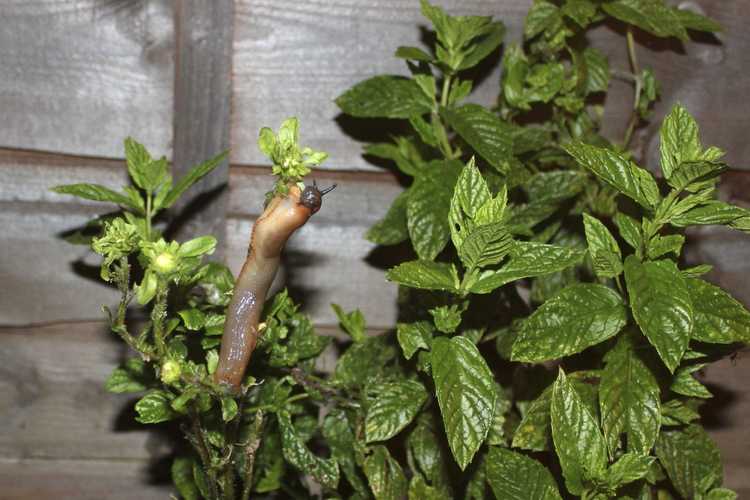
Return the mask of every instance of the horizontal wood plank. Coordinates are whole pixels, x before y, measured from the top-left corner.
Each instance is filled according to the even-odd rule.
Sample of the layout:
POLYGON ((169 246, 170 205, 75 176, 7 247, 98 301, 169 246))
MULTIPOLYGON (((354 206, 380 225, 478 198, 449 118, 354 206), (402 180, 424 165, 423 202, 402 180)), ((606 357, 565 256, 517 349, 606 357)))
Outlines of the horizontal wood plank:
POLYGON ((122 140, 130 134, 143 142, 156 154, 170 154, 173 89, 173 23, 171 2, 132 2, 85 0, 62 2, 51 0, 31 0, 19 2, 3 2, 0 35, 0 107, 4 116, 0 126, 0 146, 115 158, 123 157, 122 140))

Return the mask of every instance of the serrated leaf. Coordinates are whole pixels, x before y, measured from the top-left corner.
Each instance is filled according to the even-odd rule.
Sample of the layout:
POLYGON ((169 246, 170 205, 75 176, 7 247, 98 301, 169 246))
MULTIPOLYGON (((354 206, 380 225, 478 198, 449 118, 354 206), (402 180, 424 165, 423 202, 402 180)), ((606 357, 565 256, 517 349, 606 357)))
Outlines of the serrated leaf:
POLYGON ((673 8, 674 13, 681 23, 686 29, 705 32, 717 32, 722 31, 722 26, 714 20, 686 9, 683 9, 679 8, 673 8))
POLYGON ((692 338, 703 342, 725 344, 737 342, 750 343, 750 312, 739 302, 722 289, 700 279, 688 278, 686 282, 693 303, 695 323, 692 332, 692 338))
POLYGON ((505 284, 522 278, 540 276, 560 271, 577 263, 582 259, 584 252, 574 248, 530 242, 517 241, 514 245, 512 256, 508 263, 499 270, 495 271, 485 271, 480 274, 477 281, 470 288, 471 293, 485 294, 505 284))
POLYGON ((555 481, 549 470, 534 459, 508 449, 492 446, 486 459, 486 467, 487 481, 497 499, 518 500, 562 500, 555 481))
POLYGON ((556 5, 543 0, 535 1, 529 10, 525 19, 524 28, 524 35, 528 40, 545 31, 550 30, 557 24, 562 23, 561 14, 559 9, 556 5))
POLYGON ((692 374, 706 366, 706 364, 697 364, 679 368, 675 373, 672 382, 670 386, 670 390, 675 393, 685 396, 706 399, 713 396, 709 390, 702 384, 695 379, 692 374))
POLYGON ((468 269, 479 268, 497 264, 501 262, 510 251, 513 244, 513 240, 504 223, 494 223, 479 226, 469 231, 459 249, 459 255, 463 264, 468 269))
POLYGON ((376 500, 403 500, 407 495, 407 481, 402 469, 398 462, 392 458, 386 447, 382 446, 374 446, 371 454, 364 459, 363 468, 372 492, 376 500))
POLYGON ((526 409, 522 419, 515 432, 512 443, 513 448, 520 448, 533 451, 545 451, 548 447, 548 442, 551 435, 550 430, 550 408, 552 393, 552 386, 550 385, 535 399, 530 403, 526 409))
POLYGON ((675 488, 683 498, 695 498, 704 493, 713 486, 721 484, 723 473, 719 449, 700 425, 692 424, 685 427, 673 429, 663 429, 657 441, 655 450, 661 464, 675 488))
POLYGON ((357 117, 408 118, 411 116, 429 113, 432 109, 433 103, 422 91, 415 81, 404 77, 389 75, 380 75, 360 82, 337 98, 335 102, 344 113, 357 117))
POLYGON ((539 362, 560 358, 580 352, 617 334, 627 324, 627 315, 625 306, 617 292, 603 285, 583 283, 579 283, 567 287, 546 302, 524 321, 512 351, 512 361, 539 362))
POLYGON ((682 23, 673 10, 664 4, 663 0, 617 0, 601 5, 605 12, 619 20, 636 26, 654 35, 661 37, 668 37, 672 36, 684 41, 688 40, 688 35, 682 23))
POLYGON ((604 181, 645 208, 653 210, 660 198, 658 187, 652 175, 647 171, 639 167, 620 153, 612 150, 579 142, 566 144, 564 149, 581 165, 588 169, 604 181))
POLYGON ((362 386, 380 378, 385 370, 392 370, 387 366, 397 355, 397 348, 391 344, 387 336, 368 337, 363 341, 352 344, 339 359, 335 370, 334 381, 345 386, 362 386))
POLYGON ((607 456, 606 445, 596 420, 586 407, 581 398, 561 369, 553 387, 551 405, 551 425, 553 441, 562 469, 568 491, 575 495, 580 495, 584 489, 584 483, 593 478, 602 476, 607 466, 607 456))
POLYGON ((164 199, 161 208, 169 208, 176 202, 183 193, 193 185, 220 165, 228 157, 228 151, 225 151, 210 159, 194 167, 178 180, 170 190, 164 199))
POLYGON ((616 241, 610 232, 604 224, 596 218, 584 213, 583 216, 584 226, 589 253, 592 259, 595 274, 601 278, 612 278, 619 275, 622 271, 622 258, 620 249, 616 241))
POLYGON ((364 496, 369 495, 369 489, 365 482, 357 463, 357 459, 356 454, 360 451, 356 448, 361 445, 355 438, 354 433, 344 413, 339 410, 334 410, 325 417, 322 428, 322 432, 327 444, 331 450, 331 457, 337 461, 340 468, 349 482, 357 493, 364 496))
POLYGON ((133 209, 140 213, 140 208, 129 197, 98 184, 80 183, 78 184, 71 184, 52 187, 52 191, 62 194, 66 194, 93 201, 110 202, 133 209))
POLYGON ((153 390, 148 393, 136 403, 135 408, 137 413, 136 420, 141 423, 150 424, 162 422, 170 420, 178 416, 172 409, 170 404, 171 398, 167 392, 159 390, 153 390))
POLYGON ((362 312, 358 309, 346 313, 338 304, 332 303, 331 306, 337 317, 341 326, 355 342, 362 342, 365 338, 366 321, 362 312))
POLYGON ((660 146, 661 168, 665 178, 670 179, 675 171, 679 168, 681 163, 688 161, 694 161, 699 159, 702 151, 702 147, 698 135, 698 126, 694 119, 682 105, 676 104, 664 119, 660 129, 660 146))
POLYGON ((458 108, 450 108, 442 109, 441 113, 452 128, 484 159, 501 173, 507 173, 513 149, 513 130, 511 126, 503 121, 496 115, 480 105, 474 104, 467 104, 458 108))
POLYGON ((707 493, 704 500, 736 500, 738 497, 737 493, 729 489, 725 488, 715 488, 707 493))
POLYGON ((657 234, 651 238, 648 245, 647 252, 648 258, 654 260, 664 255, 671 253, 679 257, 683 245, 685 241, 685 237, 681 235, 668 235, 664 236, 657 234))
POLYGON ((475 225, 474 218, 479 209, 493 201, 487 184, 475 164, 473 156, 460 172, 456 182, 450 203, 448 218, 449 228, 453 245, 457 250, 461 247, 467 234, 475 225))
POLYGON ((439 337, 433 341, 431 363, 436 392, 450 448, 457 463, 462 470, 466 468, 485 439, 492 423, 496 394, 493 375, 476 346, 469 340, 463 337, 454 337, 450 339, 439 337))
POLYGON ((419 411, 427 398, 427 393, 422 384, 415 380, 405 380, 401 381, 383 384, 377 388, 377 396, 368 408, 365 423, 365 432, 366 442, 385 441, 396 435, 412 421, 419 411))
POLYGON ((171 470, 171 477, 176 489, 184 500, 199 500, 202 498, 193 478, 193 472, 194 462, 191 458, 183 457, 176 457, 172 463, 171 470))
POLYGON ((640 225, 631 217, 620 212, 619 212, 614 215, 613 220, 619 231, 620 235, 632 248, 637 250, 641 248, 643 238, 640 225))
POLYGON ((661 425, 681 425, 689 423, 700 418, 699 414, 680 400, 672 400, 662 404, 661 410, 661 425))
POLYGON ((416 352, 420 349, 428 350, 431 343, 434 329, 431 323, 427 321, 420 321, 412 323, 397 323, 397 338, 403 352, 404 356, 407 360, 411 359, 416 352))
POLYGON ((602 52, 590 46, 583 51, 583 57, 586 65, 587 73, 586 71, 585 89, 586 93, 605 92, 609 89, 610 72, 607 58, 602 52))
POLYGON ((433 62, 433 57, 422 49, 416 47, 406 46, 399 46, 396 51, 394 55, 398 58, 420 61, 429 62, 433 62))
POLYGON ((468 52, 463 58, 457 69, 461 71, 474 67, 492 53, 501 44, 506 31, 503 22, 492 22, 488 27, 483 28, 484 33, 481 39, 473 41, 468 47, 468 52))
POLYGON ((121 367, 115 368, 105 383, 105 389, 110 392, 117 393, 123 393, 140 392, 148 389, 145 384, 146 378, 146 367, 142 360, 138 358, 131 358, 121 367))
POLYGON ((606 479, 611 488, 614 489, 642 478, 646 475, 656 458, 651 456, 628 452, 619 457, 615 463, 608 469, 606 479))
POLYGON ((693 304, 685 280, 673 262, 664 260, 640 263, 637 258, 631 255, 625 261, 625 279, 630 298, 634 318, 642 331, 657 351, 670 372, 674 372, 687 348, 693 328, 693 304))
POLYGON ((285 410, 276 414, 280 429, 282 444, 282 450, 285 460, 304 473, 312 475, 320 484, 327 488, 335 489, 339 481, 339 472, 338 463, 331 458, 327 459, 320 458, 312 453, 305 444, 298 434, 291 421, 290 415, 285 410))
POLYGON ((716 200, 688 210, 681 214, 670 217, 669 223, 677 227, 686 227, 692 225, 730 225, 735 222, 750 216, 749 210, 716 200))
POLYGON ((537 173, 531 177, 525 187, 530 199, 533 203, 538 203, 542 204, 547 203, 552 204, 561 202, 574 197, 582 191, 586 182, 586 174, 583 172, 567 170, 557 170, 559 171, 543 172, 537 173))
POLYGON ((453 291, 458 288, 456 271, 452 265, 446 263, 420 260, 403 263, 389 270, 386 274, 386 279, 407 286, 424 289, 453 291))
POLYGON ((451 498, 445 494, 445 493, 434 487, 427 484, 422 476, 416 473, 412 478, 409 484, 408 495, 408 500, 448 500, 451 498))
POLYGON ((408 238, 407 215, 406 209, 409 191, 407 190, 399 194, 394 200, 384 218, 379 221, 369 228, 365 236, 367 240, 379 245, 394 245, 400 243, 408 238))
POLYGON ((599 387, 599 403, 601 418, 601 424, 608 447, 610 456, 614 456, 620 445, 620 434, 627 434, 628 451, 644 454, 648 454, 653 446, 659 431, 660 399, 660 389, 656 377, 643 358, 643 354, 635 342, 634 335, 624 334, 619 338, 617 343, 604 357, 605 367, 602 371, 599 387))
POLYGON ((683 161, 668 180, 668 183, 677 190, 681 190, 686 189, 693 192, 703 187, 706 182, 716 178, 729 168, 727 165, 721 162, 712 162, 700 160, 701 161, 683 161))

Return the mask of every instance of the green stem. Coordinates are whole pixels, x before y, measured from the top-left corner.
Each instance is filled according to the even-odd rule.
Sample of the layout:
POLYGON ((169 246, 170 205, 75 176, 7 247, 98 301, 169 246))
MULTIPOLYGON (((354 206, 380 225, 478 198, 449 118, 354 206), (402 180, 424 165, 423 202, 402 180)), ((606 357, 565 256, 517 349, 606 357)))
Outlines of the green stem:
POLYGON ((241 500, 249 500, 252 489, 254 462, 256 453, 261 443, 262 437, 262 431, 264 420, 263 412, 256 412, 252 440, 248 442, 245 448, 245 473, 243 490, 241 500))
POLYGON ((166 355, 166 347, 164 327, 164 321, 166 315, 168 288, 162 284, 160 284, 157 292, 153 308, 151 312, 151 317, 154 340, 157 350, 157 352, 160 357, 166 355))
POLYGON ((147 192, 146 201, 146 217, 145 215, 146 223, 146 239, 150 241, 151 239, 152 217, 152 196, 151 192, 147 192))
POLYGON ((191 414, 191 423, 193 432, 195 439, 195 446, 201 460, 208 479, 209 494, 210 494, 212 500, 219 498, 215 474, 211 466, 210 452, 200 423, 200 417, 197 411, 194 408, 191 414))
POLYGON ((441 96, 441 100, 440 104, 444 107, 448 105, 448 99, 450 90, 451 80, 451 75, 445 75, 443 81, 441 96))
POLYGON ((634 79, 634 95, 632 112, 625 134, 623 141, 623 150, 627 150, 632 139, 632 136, 639 121, 638 110, 638 104, 640 99, 640 95, 642 91, 642 80, 640 74, 640 70, 637 58, 634 38, 632 33, 632 29, 629 26, 626 33, 627 48, 629 61, 634 79))

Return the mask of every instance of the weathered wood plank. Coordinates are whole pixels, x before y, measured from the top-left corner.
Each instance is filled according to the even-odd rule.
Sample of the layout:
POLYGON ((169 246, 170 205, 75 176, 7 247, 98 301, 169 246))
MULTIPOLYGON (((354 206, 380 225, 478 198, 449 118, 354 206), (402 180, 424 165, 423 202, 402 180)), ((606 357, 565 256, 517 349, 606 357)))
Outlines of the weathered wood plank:
POLYGON ((171 2, 130 2, 87 0, 60 2, 52 0, 33 0, 18 2, 3 2, 0 36, 0 59, 3 69, 0 75, 0 108, 4 111, 0 127, 0 146, 106 157, 123 157, 122 141, 128 134, 138 138, 157 154, 170 154, 173 84, 173 26, 171 2))
MULTIPOLYGON (((380 73, 407 74, 406 64, 392 56, 398 45, 421 45, 419 27, 426 24, 419 11, 417 0, 356 0, 307 2, 260 0, 242 0, 237 2, 234 54, 234 110, 232 138, 232 159, 235 164, 267 165, 268 161, 256 147, 256 137, 261 126, 269 126, 275 129, 288 116, 299 116, 301 143, 329 152, 326 169, 375 169, 361 158, 362 143, 345 134, 341 127, 355 128, 360 140, 374 132, 372 121, 334 120, 340 113, 332 100, 358 81, 380 73)), ((454 14, 493 15, 503 19, 509 29, 507 40, 517 39, 521 30, 522 20, 532 1, 450 0, 437 2, 454 14)), ((494 68, 477 89, 475 99, 487 104, 493 102, 497 94, 499 69, 494 68)))
POLYGON ((131 500, 135 498, 145 500, 165 500, 173 490, 169 482, 155 482, 164 479, 153 477, 149 462, 142 461, 86 460, 47 460, 25 459, 0 459, 0 486, 4 500, 76 499, 81 500, 131 500))
POLYGON ((3 347, 0 354, 0 419, 3 423, 0 433, 0 457, 23 459, 153 459, 169 454, 169 441, 163 435, 133 421, 132 404, 135 396, 111 394, 105 391, 103 384, 115 366, 130 355, 126 346, 110 333, 103 322, 62 323, 30 328, 1 328, 0 335, 3 347))
MULTIPOLYGON (((178 178, 185 174, 194 166, 228 149, 230 140, 230 125, 232 77, 231 73, 233 32, 233 0, 217 0, 210 2, 199 0, 182 0, 175 3, 176 42, 174 133, 174 175, 178 178)), ((191 189, 191 193, 174 205, 181 222, 177 237, 186 239, 202 234, 214 234, 219 240, 223 241, 227 195, 225 189, 228 178, 228 159, 191 189), (196 201, 200 200, 200 207, 193 206, 188 214, 179 213, 196 201)), ((224 250, 219 246, 214 258, 220 258, 224 250)))

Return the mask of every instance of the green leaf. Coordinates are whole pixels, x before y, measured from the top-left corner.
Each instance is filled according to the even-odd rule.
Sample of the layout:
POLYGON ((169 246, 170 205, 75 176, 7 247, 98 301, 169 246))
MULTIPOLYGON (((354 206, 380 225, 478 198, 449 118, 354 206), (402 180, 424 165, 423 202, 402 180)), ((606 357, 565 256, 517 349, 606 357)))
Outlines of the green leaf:
POLYGON ((368 408, 365 423, 365 432, 366 442, 383 441, 390 439, 406 427, 416 416, 427 398, 427 393, 422 384, 415 380, 404 380, 399 382, 387 383, 377 387, 377 396, 368 408))
POLYGON ((202 236, 190 240, 180 245, 178 252, 179 257, 196 257, 204 255, 209 255, 214 252, 217 242, 216 238, 213 236, 202 236))
POLYGON ((662 430, 657 441, 655 450, 660 462, 678 493, 684 498, 696 498, 713 486, 721 484, 723 473, 719 449, 700 425, 692 424, 681 428, 662 430))
POLYGON ((671 391, 684 396, 706 399, 713 396, 707 388, 693 377, 693 373, 700 370, 706 366, 706 364, 697 364, 679 368, 675 373, 674 377, 670 386, 671 391))
POLYGON ((397 323, 397 338, 403 352, 404 356, 407 360, 411 359, 416 352, 420 349, 429 350, 432 339, 434 329, 431 323, 427 321, 420 321, 412 323, 397 323))
POLYGON ((693 409, 688 406, 683 402, 679 400, 672 400, 662 404, 661 410, 661 426, 672 425, 681 425, 689 423, 700 418, 700 415, 693 409))
POLYGON ((337 487, 339 480, 339 470, 337 462, 333 458, 325 459, 316 456, 307 448, 293 425, 289 413, 282 411, 277 414, 277 418, 280 428, 282 443, 282 449, 284 457, 289 463, 305 474, 309 474, 315 478, 320 484, 327 488, 334 489, 337 487))
POLYGON ((226 422, 230 421, 236 417, 238 410, 238 405, 234 398, 230 396, 226 396, 221 398, 221 402, 222 420, 226 422))
POLYGON ((718 162, 701 161, 689 161, 681 163, 679 167, 674 171, 668 182, 673 187, 678 190, 686 189, 690 191, 694 192, 703 187, 707 181, 717 178, 722 173, 729 168, 725 163, 718 162))
POLYGON ((481 39, 472 43, 468 48, 468 52, 463 58, 457 69, 460 71, 474 67, 492 53, 502 42, 506 29, 502 22, 494 22, 482 30, 485 32, 481 39))
POLYGON ((171 470, 171 477, 176 489, 184 500, 199 500, 202 498, 193 478, 193 474, 194 460, 186 457, 176 457, 172 463, 171 470))
POLYGON ((650 173, 639 167, 620 153, 612 150, 579 142, 566 144, 564 148, 580 165, 588 169, 604 181, 645 208, 652 209, 656 206, 660 198, 658 186, 650 173))
POLYGON ((346 417, 345 413, 339 410, 334 410, 326 416, 322 428, 322 432, 327 444, 331 450, 331 457, 336 460, 347 479, 357 493, 364 496, 369 495, 369 489, 357 465, 357 459, 356 455, 360 452, 361 443, 356 440, 352 429, 346 417))
POLYGON ((341 326, 352 338, 356 342, 362 342, 365 338, 366 322, 364 316, 360 310, 356 309, 348 313, 344 312, 342 308, 338 304, 332 303, 331 305, 339 321, 341 326))
POLYGON ((585 90, 586 94, 598 92, 606 92, 609 87, 610 73, 608 61, 607 57, 600 51, 592 47, 588 47, 583 52, 583 56, 586 66, 586 73, 585 90))
POLYGON ((613 217, 613 221, 617 227, 622 238, 634 249, 639 250, 641 247, 643 238, 640 225, 636 220, 629 216, 618 211, 613 217))
POLYGON ((433 103, 422 91, 415 81, 404 77, 388 75, 380 75, 360 82, 337 98, 335 102, 343 112, 352 116, 361 117, 407 118, 411 116, 429 113, 432 109, 433 103))
POLYGON ((655 375, 643 358, 643 352, 636 343, 635 335, 625 334, 619 337, 617 344, 604 356, 605 367, 602 371, 599 387, 599 403, 601 418, 601 424, 610 454, 614 456, 620 445, 620 434, 627 434, 628 451, 647 455, 653 446, 659 430, 660 400, 660 389, 655 375))
POLYGON ((515 432, 512 443, 513 448, 520 448, 533 451, 546 451, 550 435, 550 409, 552 393, 552 387, 550 384, 537 398, 530 402, 526 409, 522 419, 515 432))
POLYGON ((576 196, 582 191, 588 178, 584 172, 560 170, 548 172, 540 172, 531 177, 525 187, 530 199, 535 203, 558 203, 576 196))
POLYGON ((402 285, 416 288, 438 290, 454 291, 458 288, 457 275, 454 266, 446 263, 420 260, 403 263, 389 270, 386 274, 386 279, 393 281, 402 285))
POLYGON ((136 420, 141 423, 145 424, 162 422, 170 420, 178 416, 172 409, 170 404, 171 398, 170 394, 164 391, 158 390, 150 391, 136 403, 135 408, 137 413, 136 420))
POLYGON ((413 476, 409 485, 408 496, 408 500, 449 500, 450 498, 443 492, 432 486, 429 486, 421 475, 418 474, 413 476))
POLYGON ((733 491, 726 488, 715 488, 709 492, 705 497, 705 500, 735 500, 738 498, 737 494, 733 491))
POLYGON ((539 462, 522 454, 503 448, 492 446, 486 460, 487 481, 497 499, 518 500, 562 500, 555 481, 549 470, 539 462))
POLYGON ((716 200, 709 202, 680 214, 670 217, 669 223, 677 227, 686 227, 692 225, 731 225, 750 216, 749 210, 716 200))
POLYGON ((698 126, 694 119, 682 105, 676 104, 665 118, 660 129, 660 146, 661 168, 665 178, 670 179, 674 172, 679 168, 681 163, 700 159, 702 148, 698 134, 698 126))
POLYGON ((206 368, 209 375, 213 375, 215 372, 218 365, 219 359, 218 352, 214 349, 213 349, 206 352, 206 368))
POLYGON ((451 127, 484 159, 501 173, 507 173, 513 149, 513 131, 511 126, 503 121, 496 115, 480 105, 474 104, 467 104, 458 108, 442 108, 441 113, 451 127))
POLYGON ((671 235, 663 236, 656 234, 651 239, 648 245, 647 252, 648 258, 654 260, 664 255, 671 253, 679 257, 683 245, 685 241, 685 237, 681 235, 671 235))
POLYGON ((376 500, 403 500, 407 495, 407 481, 402 469, 398 462, 392 458, 386 447, 382 446, 376 446, 372 448, 372 453, 366 457, 362 466, 373 494, 376 500))
POLYGON ((399 46, 395 53, 395 57, 404 59, 428 62, 433 62, 433 57, 422 49, 416 47, 406 46, 399 46))
POLYGON ((583 258, 583 252, 574 248, 530 242, 517 241, 510 261, 498 271, 485 271, 480 274, 477 281, 470 288, 471 293, 485 294, 507 283, 523 278, 541 276, 559 271, 578 263, 583 258))
POLYGON ((334 381, 348 387, 355 387, 362 386, 383 376, 384 372, 393 370, 388 365, 397 355, 397 348, 391 344, 387 336, 368 337, 363 341, 352 344, 339 359, 335 370, 334 381))
POLYGON ((469 340, 463 337, 454 337, 450 339, 440 337, 433 340, 431 360, 432 372, 435 383, 435 388, 450 448, 456 461, 461 469, 465 470, 486 437, 492 422, 495 405, 496 392, 492 373, 475 345, 469 340))
POLYGON ((144 305, 150 302, 155 295, 157 290, 158 282, 157 274, 150 269, 148 269, 145 274, 141 284, 136 286, 136 298, 139 304, 144 305))
POLYGON ((619 275, 622 271, 622 258, 620 249, 616 241, 610 232, 604 224, 596 218, 584 213, 583 216, 585 232, 589 250, 592 260, 595 274, 601 278, 613 278, 619 275))
POLYGON ((408 137, 398 136, 393 139, 396 143, 378 143, 367 145, 364 149, 365 154, 380 158, 394 161, 399 170, 405 174, 412 177, 416 177, 422 174, 425 170, 424 161, 414 139, 408 137))
POLYGON ((124 140, 126 162, 130 176, 138 187, 150 192, 158 188, 168 176, 168 166, 166 158, 154 161, 149 153, 143 145, 129 137, 124 140))
POLYGON ((543 0, 535 1, 529 10, 525 19, 524 35, 528 40, 545 31, 554 31, 554 27, 562 21, 559 8, 553 4, 543 0))
POLYGON ((400 243, 408 238, 409 234, 407 224, 407 203, 409 192, 408 190, 399 194, 394 200, 384 218, 373 225, 366 233, 365 238, 371 242, 380 245, 394 245, 400 243))
POLYGON ((684 41, 688 40, 688 35, 680 19, 675 13, 673 9, 665 5, 663 0, 618 0, 601 5, 604 10, 608 14, 623 22, 634 25, 654 35, 661 37, 675 37, 684 41))
POLYGON ((722 31, 722 26, 716 21, 687 9, 673 8, 673 12, 686 29, 705 32, 717 32, 722 31))
POLYGON ((221 164, 228 157, 228 151, 226 151, 194 167, 187 173, 170 189, 163 202, 160 208, 168 208, 172 206, 186 190, 221 164))
POLYGON ((131 358, 121 367, 116 368, 110 375, 105 384, 105 389, 110 392, 117 393, 125 393, 140 392, 147 389, 146 383, 148 378, 146 375, 146 367, 142 360, 138 358, 131 358))
POLYGON ((539 362, 560 358, 580 352, 617 334, 627 324, 627 314, 626 309, 618 293, 603 285, 583 283, 579 283, 567 287, 546 302, 524 321, 512 351, 512 361, 539 362))
MULTIPOLYGON (((461 248, 464 240, 470 229, 475 226, 474 219, 481 207, 488 213, 492 210, 489 205, 493 200, 487 184, 475 164, 473 156, 460 172, 453 191, 448 216, 449 227, 453 244, 456 249, 461 248)), ((501 212, 504 208, 504 202, 500 201, 503 205, 501 212)))
POLYGON ((553 387, 551 405, 551 425, 553 441, 562 469, 568 491, 575 495, 580 495, 584 490, 584 485, 589 479, 603 476, 607 463, 606 445, 596 420, 586 407, 581 398, 561 369, 553 387))
POLYGON ((416 466, 415 471, 421 472, 432 485, 446 486, 449 481, 449 462, 450 458, 447 454, 447 450, 443 447, 442 433, 438 433, 436 428, 439 424, 432 413, 424 412, 419 417, 416 425, 409 435, 407 441, 408 452, 413 459, 416 466))
POLYGON ((136 204, 129 197, 103 186, 96 184, 81 183, 77 184, 71 184, 52 187, 52 191, 61 194, 66 194, 89 200, 114 203, 126 207, 128 207, 140 213, 140 207, 136 204))
POLYGON ((625 453, 608 469, 606 479, 611 488, 614 489, 642 478, 647 474, 650 468, 656 459, 655 457, 633 453, 625 453))
POLYGON ((195 308, 183 310, 178 312, 178 314, 183 321, 183 323, 188 330, 195 331, 202 329, 206 323, 206 314, 199 309, 195 308))
POLYGON ((450 202, 459 173, 462 166, 458 161, 437 161, 431 162, 428 167, 432 171, 432 175, 419 176, 409 190, 410 194, 407 201, 407 224, 409 235, 417 255, 423 260, 433 260, 444 248, 450 237, 450 231, 448 220, 450 202))
POLYGON ((750 313, 743 305, 720 288, 696 278, 688 278, 686 281, 689 293, 693 303, 695 323, 692 332, 692 338, 703 342, 725 344, 737 342, 750 343, 750 313))
POLYGON ((671 372, 675 370, 687 348, 693 328, 694 319, 693 306, 685 279, 672 261, 664 260, 642 263, 632 255, 625 260, 625 278, 635 320, 649 341, 656 349, 664 363, 671 372))
POLYGON ((513 244, 513 240, 504 223, 495 223, 479 226, 469 231, 458 251, 462 262, 468 270, 476 268, 480 268, 500 263, 510 251, 513 244))

